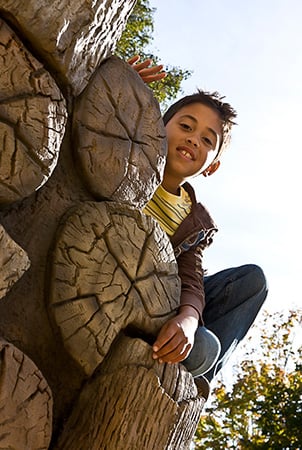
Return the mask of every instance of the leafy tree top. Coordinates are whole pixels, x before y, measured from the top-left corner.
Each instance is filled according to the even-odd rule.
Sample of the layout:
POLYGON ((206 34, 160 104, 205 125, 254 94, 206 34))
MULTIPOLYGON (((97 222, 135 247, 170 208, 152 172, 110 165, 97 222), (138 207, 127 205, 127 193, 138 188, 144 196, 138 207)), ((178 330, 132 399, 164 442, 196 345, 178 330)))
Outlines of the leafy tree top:
MULTIPOLYGON (((153 16, 156 9, 151 7, 148 0, 138 0, 128 20, 127 25, 117 45, 115 54, 126 60, 137 54, 141 56, 141 60, 151 58, 155 65, 160 64, 159 58, 151 50, 151 45, 153 40, 154 22, 153 16)), ((166 65, 165 70, 168 74, 164 80, 150 84, 155 96, 161 105, 163 111, 176 98, 178 93, 182 92, 181 85, 182 81, 188 79, 191 74, 191 70, 185 70, 178 67, 166 65)))
POLYGON ((242 362, 236 368, 236 381, 229 391, 221 380, 213 392, 213 402, 206 415, 202 416, 196 433, 195 444, 195 450, 228 449, 263 449, 267 450, 296 449, 301 448, 302 438, 301 418, 302 408, 301 339, 299 345, 298 338, 301 334, 301 323, 302 311, 290 311, 288 317, 278 313, 271 315, 265 314, 258 333, 253 333, 259 336, 258 345, 249 347, 242 362))

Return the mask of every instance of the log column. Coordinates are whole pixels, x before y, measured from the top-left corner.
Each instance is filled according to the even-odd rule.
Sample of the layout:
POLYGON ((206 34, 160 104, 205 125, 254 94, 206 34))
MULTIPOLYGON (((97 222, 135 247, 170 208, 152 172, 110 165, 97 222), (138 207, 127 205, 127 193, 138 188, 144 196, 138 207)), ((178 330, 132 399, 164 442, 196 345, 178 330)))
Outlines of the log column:
POLYGON ((152 350, 149 344, 141 339, 121 335, 110 351, 105 361, 83 389, 76 405, 54 449, 59 450, 101 450, 155 450, 188 450, 196 428, 205 399, 194 382, 193 378, 181 364, 177 365, 160 364, 151 358, 152 350))

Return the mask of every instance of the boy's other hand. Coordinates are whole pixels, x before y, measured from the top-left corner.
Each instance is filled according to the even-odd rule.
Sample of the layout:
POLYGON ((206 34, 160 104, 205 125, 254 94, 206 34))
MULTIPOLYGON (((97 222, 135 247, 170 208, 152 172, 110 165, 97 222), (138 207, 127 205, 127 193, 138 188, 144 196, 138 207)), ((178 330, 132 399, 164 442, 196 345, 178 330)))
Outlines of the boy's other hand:
POLYGON ((194 343, 195 332, 198 326, 198 314, 196 310, 189 306, 183 306, 178 315, 167 322, 163 325, 153 346, 153 353, 152 357, 159 360, 159 362, 172 363, 176 363, 184 360, 189 355, 194 343))
POLYGON ((158 65, 149 67, 152 63, 152 59, 146 59, 146 60, 142 62, 137 64, 138 60, 139 62, 140 57, 139 55, 135 55, 127 61, 131 66, 140 76, 145 83, 150 83, 154 81, 158 81, 166 77, 167 74, 161 69, 163 69, 163 65, 158 65))

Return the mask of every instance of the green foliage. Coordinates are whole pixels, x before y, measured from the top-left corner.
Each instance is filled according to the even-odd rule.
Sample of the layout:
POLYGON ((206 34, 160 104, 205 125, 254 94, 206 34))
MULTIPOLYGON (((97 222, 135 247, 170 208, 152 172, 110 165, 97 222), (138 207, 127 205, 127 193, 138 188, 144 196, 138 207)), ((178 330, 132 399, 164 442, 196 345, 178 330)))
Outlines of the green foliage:
MULTIPOLYGON (((140 55, 141 61, 150 58, 153 60, 154 65, 162 64, 157 56, 150 50, 153 39, 153 29, 154 31, 153 15, 156 9, 151 7, 148 0, 138 0, 128 20, 127 25, 118 43, 115 51, 116 55, 126 60, 137 54, 140 55)), ((167 73, 166 78, 161 81, 152 83, 149 85, 152 89, 156 98, 160 102, 163 109, 176 98, 177 94, 182 91, 181 86, 182 81, 188 79, 191 74, 191 71, 168 65, 164 69, 167 73)))
POLYGON ((290 313, 286 321, 279 313, 272 316, 266 315, 262 327, 258 348, 252 348, 245 356, 244 360, 238 368, 236 380, 229 393, 224 383, 220 382, 213 393, 214 400, 206 415, 202 417, 198 426, 195 438, 195 450, 250 449, 276 450, 281 449, 302 449, 302 429, 301 425, 302 401, 301 346, 295 350, 294 346, 301 330, 301 311, 290 313))
POLYGON ((153 39, 152 35, 154 30, 153 20, 153 16, 155 9, 150 7, 148 0, 138 0, 128 19, 126 27, 117 45, 116 52, 117 55, 123 58, 128 59, 137 54, 141 55, 143 57, 146 47, 151 43, 153 39))

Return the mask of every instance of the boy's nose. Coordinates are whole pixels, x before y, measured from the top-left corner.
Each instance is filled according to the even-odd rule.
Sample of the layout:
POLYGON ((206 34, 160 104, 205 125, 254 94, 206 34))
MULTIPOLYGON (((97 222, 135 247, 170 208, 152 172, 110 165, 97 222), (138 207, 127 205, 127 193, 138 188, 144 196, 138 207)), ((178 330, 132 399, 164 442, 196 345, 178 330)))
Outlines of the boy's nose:
POLYGON ((186 139, 187 143, 188 143, 194 146, 195 147, 199 147, 200 143, 199 139, 197 137, 193 136, 188 136, 186 139))

